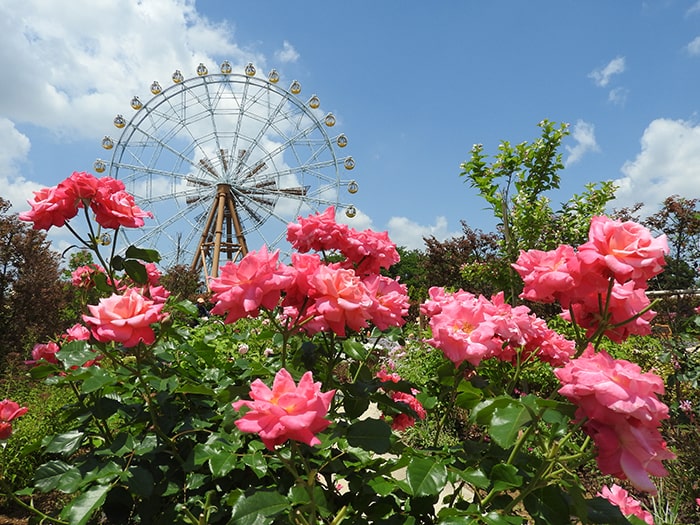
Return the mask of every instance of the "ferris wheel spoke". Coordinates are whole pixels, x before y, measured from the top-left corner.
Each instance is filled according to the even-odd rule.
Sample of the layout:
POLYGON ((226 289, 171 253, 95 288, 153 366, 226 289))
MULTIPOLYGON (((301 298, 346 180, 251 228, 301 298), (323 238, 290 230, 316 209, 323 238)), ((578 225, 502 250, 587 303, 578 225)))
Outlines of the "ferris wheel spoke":
POLYGON ((185 208, 180 209, 177 213, 173 214, 164 221, 160 222, 152 227, 148 232, 139 238, 139 242, 146 243, 158 236, 164 234, 170 237, 167 233, 167 228, 183 218, 186 218, 187 213, 195 209, 200 205, 190 205, 185 208))

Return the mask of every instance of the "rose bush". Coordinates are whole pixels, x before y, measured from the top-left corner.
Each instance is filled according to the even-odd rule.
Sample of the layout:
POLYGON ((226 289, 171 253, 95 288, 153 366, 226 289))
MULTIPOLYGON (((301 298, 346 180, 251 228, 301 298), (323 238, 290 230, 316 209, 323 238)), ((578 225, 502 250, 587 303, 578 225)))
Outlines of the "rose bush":
POLYGON ((0 485, 19 504, 30 507, 21 497, 54 490, 73 496, 58 516, 32 509, 43 522, 86 524, 98 513, 106 523, 215 523, 248 524, 278 523, 487 524, 636 523, 647 519, 616 489, 601 489, 602 497, 585 493, 578 473, 596 463, 602 472, 649 494, 655 491, 654 478, 665 474, 663 461, 673 458, 658 430, 669 411, 658 399, 664 388, 657 376, 597 349, 601 339, 646 333, 653 313, 644 293, 647 279, 660 272, 666 241, 633 224, 594 218, 588 244, 545 252, 523 252, 514 266, 525 281, 524 299, 560 303, 576 337, 567 340, 523 305, 507 305, 501 293, 489 298, 434 287, 421 309, 431 327, 406 350, 445 354, 436 375, 411 384, 392 368, 400 354, 387 355, 388 341, 403 346, 408 300, 405 285, 380 273, 399 260, 397 251, 385 233, 361 231, 336 223, 333 209, 290 223, 287 237, 294 250, 287 265, 265 247, 221 268, 220 276, 209 281, 215 319, 198 322, 194 304, 172 301, 158 283, 157 253, 131 246, 123 254, 104 257, 101 230, 138 226, 149 214, 137 208, 118 182, 76 173, 55 188, 38 192, 25 219, 42 229, 70 224, 80 208, 95 212, 96 228, 87 212, 89 236, 78 240, 95 253, 101 264, 90 268, 88 280, 76 275, 77 286, 98 286, 110 295, 87 307, 83 324, 52 342, 38 348, 30 363, 32 375, 75 392, 75 404, 65 412, 72 428, 40 443, 45 462, 37 471, 33 486, 13 492, 0 485), (561 381, 558 393, 523 393, 521 376, 536 365, 561 381), (435 429, 432 442, 411 446, 401 437, 410 426, 429 420, 435 429), (458 410, 471 429, 454 444, 439 439, 458 410), (495 363, 505 374, 490 382, 487 368, 495 363))

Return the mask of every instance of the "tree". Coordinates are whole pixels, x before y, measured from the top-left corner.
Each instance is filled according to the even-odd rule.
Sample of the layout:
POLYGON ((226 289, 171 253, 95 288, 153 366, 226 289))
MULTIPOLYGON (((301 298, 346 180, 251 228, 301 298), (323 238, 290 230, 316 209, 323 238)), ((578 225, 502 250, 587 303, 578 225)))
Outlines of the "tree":
POLYGON ((695 281, 700 253, 700 213, 697 208, 699 200, 672 195, 666 198, 660 211, 650 216, 644 221, 645 225, 658 234, 666 234, 670 250, 665 270, 656 280, 656 287, 669 290, 688 288, 692 287, 695 281))
POLYGON ((463 236, 450 238, 444 241, 439 241, 433 236, 424 239, 426 246, 426 276, 429 283, 434 286, 442 286, 456 289, 460 288, 475 293, 481 293, 488 296, 501 289, 504 282, 508 280, 503 270, 504 265, 499 263, 500 257, 497 235, 470 228, 466 222, 462 221, 463 236))
POLYGON ((201 279, 201 271, 192 269, 185 265, 175 265, 167 270, 161 277, 160 281, 163 286, 170 291, 174 298, 181 300, 187 299, 194 302, 199 294, 203 286, 201 279))
POLYGON ((592 215, 602 214, 606 203, 614 197, 615 187, 610 181, 587 185, 584 194, 575 195, 558 210, 553 210, 545 192, 559 188, 561 179, 559 173, 564 167, 559 149, 562 141, 569 133, 567 124, 555 125, 546 119, 537 124, 541 129, 541 136, 532 143, 523 142, 513 146, 509 141, 502 141, 498 148, 500 152, 489 162, 481 144, 473 145, 470 160, 463 163, 461 173, 489 204, 495 217, 500 221, 498 228, 500 235, 499 248, 502 265, 507 265, 508 282, 505 288, 511 301, 515 301, 520 290, 521 281, 509 265, 516 260, 521 250, 537 249, 544 250, 552 249, 562 243, 577 244, 585 240, 592 215))
POLYGON ((44 341, 67 328, 67 322, 63 320, 61 312, 68 300, 64 286, 60 280, 59 255, 51 249, 44 232, 35 230, 18 219, 17 214, 9 214, 10 202, 0 198, 0 359, 12 352, 26 353, 36 342, 44 341))

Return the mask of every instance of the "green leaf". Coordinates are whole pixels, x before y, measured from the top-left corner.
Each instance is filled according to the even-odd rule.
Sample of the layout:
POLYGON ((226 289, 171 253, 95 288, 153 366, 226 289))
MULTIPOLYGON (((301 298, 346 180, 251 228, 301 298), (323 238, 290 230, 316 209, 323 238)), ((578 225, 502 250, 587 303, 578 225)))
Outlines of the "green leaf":
POLYGON ((43 464, 37 469, 34 479, 36 488, 45 493, 55 490, 59 490, 66 493, 71 493, 75 490, 71 490, 77 483, 82 480, 81 474, 77 468, 59 460, 53 460, 43 464))
POLYGON ((444 487, 447 479, 447 471, 444 465, 436 462, 434 459, 417 457, 411 459, 406 472, 406 481, 411 491, 412 495, 418 497, 436 495, 440 493, 444 487))
POLYGON ((144 262, 151 262, 155 263, 159 262, 161 258, 159 253, 157 250, 149 249, 138 248, 132 245, 127 248, 125 256, 128 258, 133 259, 138 259, 144 262))
POLYGON ((62 345, 62 346, 60 351, 56 354, 58 359, 62 362, 66 370, 70 369, 73 367, 82 367, 83 364, 90 360, 95 359, 96 355, 90 348, 86 341, 73 341, 62 345))
POLYGON ((84 393, 90 393, 98 390, 110 384, 115 384, 115 378, 113 374, 99 367, 90 367, 89 370, 90 375, 82 382, 81 391, 84 393))
POLYGON ((102 506, 110 489, 110 485, 98 485, 89 489, 77 497, 68 504, 61 513, 61 517, 66 520, 72 525, 85 525, 95 511, 102 506))
POLYGON ((255 473, 258 478, 261 478, 267 474, 268 466, 264 456, 260 451, 256 451, 256 452, 244 455, 242 459, 243 463, 251 469, 255 473))
POLYGON ((265 525, 269 523, 268 517, 276 515, 288 508, 289 504, 286 498, 276 492, 266 491, 258 491, 250 496, 241 496, 233 503, 231 517, 231 523, 238 525, 265 525))
POLYGON ((108 283, 108 279, 106 274, 101 272, 96 272, 91 275, 95 284, 96 289, 102 292, 109 293, 114 292, 114 288, 108 283))
POLYGON ((480 469, 471 469, 463 471, 459 474, 461 478, 475 487, 485 489, 489 487, 490 483, 489 479, 484 472, 480 469))
POLYGON ((559 486, 551 485, 528 495, 524 500, 524 505, 531 517, 533 517, 536 525, 544 525, 552 523, 566 523, 570 518, 571 512, 566 499, 559 486))
POLYGON ((364 361, 368 355, 368 351, 362 343, 354 340, 346 339, 343 343, 343 350, 348 356, 357 361, 364 361))
POLYGON ((381 454, 387 452, 390 447, 391 428, 385 421, 374 419, 366 419, 353 424, 348 428, 347 437, 349 444, 363 449, 381 454))
POLYGON ((607 500, 601 497, 597 497, 586 501, 588 523, 593 524, 620 525, 629 525, 629 522, 621 512, 618 506, 614 505, 607 500))
POLYGON ((491 418, 489 426, 489 433, 496 443, 500 446, 506 449, 512 446, 515 442, 522 427, 526 424, 530 422, 532 418, 530 412, 523 406, 514 399, 513 403, 505 407, 496 407, 491 418))
POLYGON ((110 263, 113 269, 117 271, 122 271, 124 268, 124 259, 125 258, 120 255, 116 255, 111 259, 110 263))
POLYGON ((198 394, 208 396, 215 396, 215 391, 206 385, 193 383, 186 383, 184 384, 180 384, 174 391, 175 393, 194 394, 198 394))
POLYGON ((505 516, 501 515, 496 512, 489 512, 481 517, 484 523, 488 525, 519 525, 525 522, 523 518, 516 516, 505 516))
POLYGON ((123 265, 124 263, 124 268, 127 274, 132 280, 138 284, 144 284, 148 283, 148 274, 145 265, 139 261, 135 259, 125 259, 123 265))
POLYGON ((223 477, 230 473, 237 465, 237 460, 236 456, 228 452, 223 451, 210 458, 209 463, 209 467, 212 474, 216 477, 223 477))
POLYGON ((501 491, 519 487, 523 484, 523 477, 517 474, 518 470, 514 465, 502 463, 494 466, 491 471, 490 476, 494 486, 494 490, 501 491))
POLYGON ((60 454, 66 457, 71 455, 79 449, 83 441, 84 433, 76 430, 65 433, 53 437, 53 439, 48 444, 45 449, 45 452, 60 454))
POLYGON ((148 498, 152 495, 154 486, 155 485, 153 476, 149 470, 139 466, 133 466, 128 469, 129 474, 128 485, 129 489, 136 495, 144 499, 148 498))

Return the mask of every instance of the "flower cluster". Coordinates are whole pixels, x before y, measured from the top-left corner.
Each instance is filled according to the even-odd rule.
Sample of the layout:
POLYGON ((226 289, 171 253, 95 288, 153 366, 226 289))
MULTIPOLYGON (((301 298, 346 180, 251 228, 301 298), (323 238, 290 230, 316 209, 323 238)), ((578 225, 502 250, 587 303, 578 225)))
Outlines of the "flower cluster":
POLYGON ((616 484, 613 484, 612 487, 603 486, 599 495, 620 508, 620 510, 625 517, 635 516, 639 518, 648 525, 654 525, 653 515, 644 509, 639 501, 634 498, 624 489, 616 484))
POLYGON ((529 300, 548 303, 557 301, 564 310, 563 317, 586 329, 588 335, 593 335, 602 324, 605 328, 604 332, 612 341, 620 342, 631 334, 646 335, 651 334, 650 321, 656 314, 649 309, 650 302, 645 293, 648 280, 661 272, 665 263, 664 257, 669 251, 665 235, 654 238, 647 229, 633 222, 622 222, 603 217, 594 217, 591 222, 588 241, 575 250, 570 246, 563 245, 552 251, 531 250, 520 254, 518 261, 513 266, 523 279, 525 285, 521 297, 529 300))
POLYGON ((12 421, 28 412, 28 408, 19 406, 19 404, 8 399, 3 399, 0 403, 0 441, 8 440, 12 433, 12 421))
POLYGON ((316 434, 326 429, 331 422, 325 419, 336 391, 321 392, 321 383, 313 381, 312 372, 305 372, 297 385, 289 372, 283 368, 276 374, 271 389, 258 379, 251 383, 250 397, 252 401, 240 400, 233 403, 233 408, 238 411, 245 407, 249 410, 234 423, 242 432, 257 433, 267 448, 272 451, 277 446, 289 440, 305 443, 311 446, 321 444, 316 434))
POLYGON ((261 308, 271 311, 281 305, 284 318, 310 335, 323 331, 330 331, 345 337, 347 330, 358 331, 367 327, 370 322, 380 330, 403 325, 408 311, 408 299, 406 287, 395 280, 379 274, 379 270, 399 261, 396 249, 385 234, 378 234, 369 230, 360 232, 335 222, 333 207, 324 212, 288 225, 288 238, 294 247, 303 252, 311 250, 335 251, 346 257, 339 262, 325 263, 317 253, 293 253, 290 266, 279 262, 279 252, 269 253, 267 248, 249 252, 239 263, 229 262, 221 268, 219 277, 210 280, 214 303, 211 313, 226 316, 225 323, 232 323, 241 318, 258 316, 261 308))
MULTIPOLYGON (((59 365, 57 354, 60 350, 60 345, 73 341, 86 341, 90 339, 90 330, 81 324, 77 323, 71 327, 55 341, 50 341, 47 343, 39 343, 35 344, 31 353, 33 359, 24 361, 25 365, 32 366, 36 366, 42 364, 50 364, 59 365)), ((96 365, 102 357, 96 354, 94 358, 85 362, 82 366, 87 367, 96 365)))
POLYGON ((545 321, 532 314, 528 307, 522 305, 514 307, 506 303, 502 292, 489 299, 462 290, 452 293, 447 292, 442 288, 434 287, 429 290, 430 299, 421 305, 421 313, 429 318, 433 337, 426 342, 441 350, 457 367, 466 361, 476 367, 485 359, 495 358, 508 362, 523 361, 534 356, 557 367, 568 361, 575 351, 575 344, 548 328, 545 321))
POLYGON ((593 438, 598 450, 597 462, 602 473, 629 480, 635 487, 653 494, 657 491, 649 476, 664 476, 668 473, 662 464, 662 460, 672 459, 676 456, 666 448, 666 444, 659 431, 660 422, 668 417, 668 407, 656 397, 664 393, 663 381, 652 372, 642 373, 639 366, 626 360, 614 359, 604 351, 596 352, 590 345, 580 357, 571 361, 554 372, 563 386, 558 391, 577 406, 576 417, 578 421, 584 421, 584 430, 593 438))
POLYGON ((152 213, 141 210, 135 203, 133 196, 126 191, 123 182, 109 177, 98 178, 86 172, 73 172, 72 175, 54 187, 42 189, 33 193, 35 199, 28 201, 32 209, 20 214, 19 219, 35 223, 32 228, 48 230, 53 226, 61 227, 78 214, 79 209, 89 207, 95 215, 96 222, 105 228, 115 229, 121 226, 131 228, 144 226, 144 218, 148 217, 152 218, 152 213))

